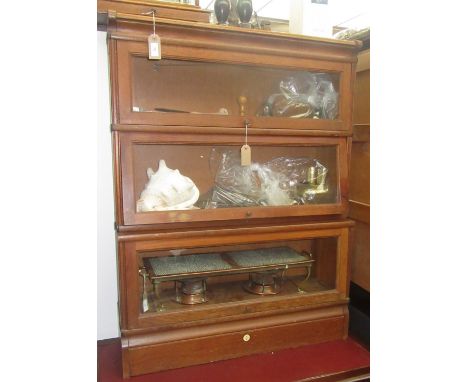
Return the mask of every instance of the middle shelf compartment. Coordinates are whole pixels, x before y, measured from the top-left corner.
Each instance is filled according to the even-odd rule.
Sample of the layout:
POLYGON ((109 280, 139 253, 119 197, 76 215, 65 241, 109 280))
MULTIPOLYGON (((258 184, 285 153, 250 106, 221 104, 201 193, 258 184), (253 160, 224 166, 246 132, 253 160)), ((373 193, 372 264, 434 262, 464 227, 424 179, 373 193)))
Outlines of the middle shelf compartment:
POLYGON ((122 205, 117 206, 118 224, 126 226, 194 222, 232 221, 247 219, 323 215, 339 215, 346 213, 348 185, 347 138, 292 136, 267 136, 255 135, 249 136, 247 141, 251 151, 250 163, 242 163, 241 147, 247 142, 243 135, 170 133, 156 132, 115 132, 116 151, 122 161, 116 189, 122 193, 122 205))

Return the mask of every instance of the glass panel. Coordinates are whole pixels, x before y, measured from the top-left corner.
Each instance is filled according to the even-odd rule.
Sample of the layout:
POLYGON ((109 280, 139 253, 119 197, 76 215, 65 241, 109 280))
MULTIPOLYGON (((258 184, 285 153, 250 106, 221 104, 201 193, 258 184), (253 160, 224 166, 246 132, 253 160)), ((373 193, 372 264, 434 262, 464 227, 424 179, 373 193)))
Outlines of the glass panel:
POLYGON ((335 73, 324 73, 253 66, 173 60, 164 59, 156 62, 143 57, 133 57, 132 74, 133 112, 156 112, 165 113, 169 112, 214 115, 303 118, 326 119, 337 119, 339 111, 339 75, 335 73))
POLYGON ((164 312, 206 307, 221 303, 238 302, 278 297, 310 295, 334 289, 336 284, 337 248, 337 237, 254 244, 248 244, 148 252, 139 254, 140 270, 140 304, 142 312, 164 312))
POLYGON ((242 167, 240 157, 240 146, 137 144, 133 147, 135 209, 139 212, 197 209, 230 208, 235 207, 303 205, 337 203, 339 196, 336 146, 251 146, 252 165, 242 167))

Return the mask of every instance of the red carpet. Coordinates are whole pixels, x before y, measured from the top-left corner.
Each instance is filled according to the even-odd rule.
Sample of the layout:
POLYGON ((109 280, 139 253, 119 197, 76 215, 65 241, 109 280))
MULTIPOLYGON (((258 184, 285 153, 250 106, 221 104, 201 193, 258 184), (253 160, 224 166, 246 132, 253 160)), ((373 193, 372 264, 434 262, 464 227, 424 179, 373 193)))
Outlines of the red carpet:
MULTIPOLYGON (((316 377, 359 369, 364 369, 350 374, 361 375, 365 373, 370 364, 370 353, 350 338, 343 341, 337 341, 268 353, 212 363, 139 376, 124 380, 121 375, 120 340, 107 340, 98 343, 98 382, 118 382, 122 381, 137 382, 221 382, 239 381, 246 382, 288 382, 304 380, 316 377)), ((323 381, 337 381, 336 376, 323 379, 323 381)))

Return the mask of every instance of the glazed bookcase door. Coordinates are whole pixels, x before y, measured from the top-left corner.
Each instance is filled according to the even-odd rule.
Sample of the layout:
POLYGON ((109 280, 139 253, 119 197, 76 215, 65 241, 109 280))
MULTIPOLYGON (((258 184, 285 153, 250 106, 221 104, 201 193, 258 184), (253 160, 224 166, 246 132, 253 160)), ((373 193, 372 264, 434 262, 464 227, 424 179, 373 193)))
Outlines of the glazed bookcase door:
POLYGON ((240 150, 245 138, 239 135, 172 134, 168 133, 120 132, 115 142, 120 164, 117 189, 122 201, 117 207, 119 212, 118 224, 126 226, 138 225, 191 224, 198 222, 238 221, 245 224, 249 220, 272 218, 302 217, 317 215, 337 215, 345 213, 347 206, 347 175, 346 138, 306 137, 279 137, 252 135, 248 142, 251 149, 252 166, 245 168, 240 165, 240 150), (196 186, 199 196, 194 205, 180 209, 161 206, 151 210, 141 208, 142 194, 148 183, 148 168, 157 171, 162 159, 171 170, 179 170, 180 176, 189 178, 196 186), (310 171, 315 171, 314 181, 310 182, 310 171), (318 175, 322 170, 323 178, 318 175))
POLYGON ((113 67, 115 77, 113 93, 118 95, 114 100, 114 123, 132 125, 186 125, 193 126, 242 127, 246 118, 255 128, 272 129, 302 129, 324 131, 346 132, 350 127, 351 91, 349 87, 352 67, 350 63, 332 62, 283 57, 273 60, 257 55, 236 55, 236 60, 208 49, 182 50, 175 45, 164 44, 162 60, 149 60, 147 56, 147 45, 141 42, 116 40, 111 46, 115 51, 113 57, 114 63, 113 67))
POLYGON ((235 232, 210 232, 210 236, 200 232, 194 232, 184 235, 162 235, 156 239, 122 242, 123 249, 120 258, 120 266, 126 269, 127 276, 121 286, 121 292, 125 297, 127 309, 122 319, 129 330, 146 327, 195 324, 201 321, 226 321, 268 314, 274 309, 275 313, 311 309, 320 305, 345 303, 347 299, 347 257, 348 227, 343 223, 344 227, 315 230, 305 228, 291 232, 288 227, 265 227, 252 230, 239 229, 235 232))

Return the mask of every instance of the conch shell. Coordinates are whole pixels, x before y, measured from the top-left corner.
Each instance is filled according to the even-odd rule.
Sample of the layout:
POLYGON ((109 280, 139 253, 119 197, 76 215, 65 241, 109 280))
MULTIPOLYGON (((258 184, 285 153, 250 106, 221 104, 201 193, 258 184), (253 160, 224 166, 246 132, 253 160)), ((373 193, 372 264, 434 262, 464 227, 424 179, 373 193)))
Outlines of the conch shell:
POLYGON ((167 167, 164 160, 160 160, 158 169, 155 173, 151 168, 147 168, 147 175, 149 180, 141 194, 136 206, 137 212, 177 210, 190 209, 199 197, 199 190, 191 179, 185 176, 181 175, 178 169, 173 170, 167 167))

